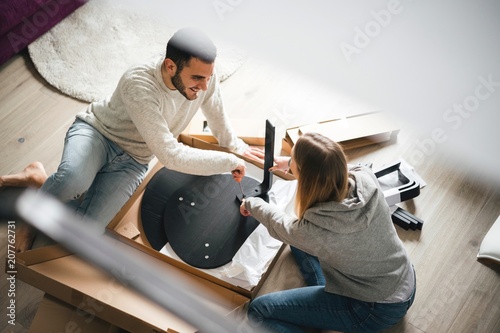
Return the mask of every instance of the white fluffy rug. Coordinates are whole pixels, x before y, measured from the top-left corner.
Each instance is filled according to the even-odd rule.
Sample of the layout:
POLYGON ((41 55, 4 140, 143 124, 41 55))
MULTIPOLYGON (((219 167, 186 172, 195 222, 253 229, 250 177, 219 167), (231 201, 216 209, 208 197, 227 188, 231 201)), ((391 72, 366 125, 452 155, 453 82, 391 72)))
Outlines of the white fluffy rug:
MULTIPOLYGON (((170 26, 137 13, 113 0, 91 0, 34 42, 28 47, 29 53, 39 73, 52 85, 67 95, 89 102, 102 99, 113 92, 120 77, 129 66, 142 62, 152 57, 164 55, 167 42, 178 28, 170 26)), ((218 57, 216 61, 216 69, 222 81, 235 72, 246 59, 244 52, 217 43, 218 57)))

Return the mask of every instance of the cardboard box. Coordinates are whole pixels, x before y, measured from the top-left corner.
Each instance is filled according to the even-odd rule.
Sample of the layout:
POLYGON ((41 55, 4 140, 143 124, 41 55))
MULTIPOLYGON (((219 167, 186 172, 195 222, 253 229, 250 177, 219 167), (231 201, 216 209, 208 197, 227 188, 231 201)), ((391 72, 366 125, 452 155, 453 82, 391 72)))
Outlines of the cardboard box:
POLYGON ((143 230, 140 215, 140 208, 143 196, 147 185, 156 172, 162 168, 161 163, 155 163, 145 179, 122 209, 108 225, 105 231, 110 235, 118 240, 131 246, 138 250, 143 252, 168 264, 195 275, 245 297, 249 299, 255 296, 270 273, 270 271, 284 248, 284 245, 280 249, 257 285, 250 289, 235 285, 225 281, 176 259, 166 255, 152 248, 147 239, 143 230))
MULTIPOLYGON (((211 275, 202 270, 196 268, 176 259, 166 255, 152 248, 147 239, 143 230, 140 215, 140 207, 145 190, 148 183, 163 166, 158 162, 150 164, 150 169, 145 179, 120 211, 108 225, 106 229, 107 234, 124 243, 128 244, 136 249, 162 261, 220 286, 245 297, 251 299, 256 295, 269 274, 272 268, 282 252, 284 245, 279 250, 267 270, 262 276, 258 284, 250 289, 235 285, 211 275)), ((228 152, 228 150, 219 146, 215 143, 211 143, 188 134, 180 134, 179 141, 189 146, 200 149, 221 151, 228 152)), ((262 169, 263 164, 248 159, 240 155, 237 156, 262 169)), ((282 176, 286 179, 293 179, 293 176, 282 173, 275 173, 276 176, 282 176)), ((254 141, 260 140, 264 143, 264 138, 253 138, 254 141)))
POLYGON ((388 116, 381 112, 374 112, 338 119, 327 120, 327 121, 299 126, 287 129, 285 136, 286 145, 282 145, 284 150, 290 150, 294 145, 302 134, 309 132, 317 132, 328 137, 337 142, 342 144, 345 150, 357 148, 373 144, 396 139, 399 129, 396 124, 389 120, 388 116))

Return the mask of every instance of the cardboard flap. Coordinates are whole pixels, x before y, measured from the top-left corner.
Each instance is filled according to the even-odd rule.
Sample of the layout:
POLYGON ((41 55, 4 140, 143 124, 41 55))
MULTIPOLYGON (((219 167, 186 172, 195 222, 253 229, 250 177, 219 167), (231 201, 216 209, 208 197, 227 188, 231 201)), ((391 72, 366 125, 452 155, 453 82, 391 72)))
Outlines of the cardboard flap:
POLYGON ((73 253, 60 245, 56 244, 57 245, 52 245, 19 253, 16 256, 16 262, 23 265, 28 266, 41 263, 55 259, 70 255, 73 253))
MULTIPOLYGON (((264 168, 264 163, 259 161, 253 160, 241 155, 231 152, 227 149, 219 146, 216 142, 212 143, 210 139, 207 142, 203 137, 199 136, 195 136, 188 134, 181 134, 179 137, 179 141, 185 144, 194 148, 208 150, 223 151, 221 152, 231 153, 247 162, 252 164, 262 169, 264 168)), ((273 172, 273 174, 283 179, 290 180, 294 180, 295 178, 294 176, 284 172, 278 170, 273 172)))

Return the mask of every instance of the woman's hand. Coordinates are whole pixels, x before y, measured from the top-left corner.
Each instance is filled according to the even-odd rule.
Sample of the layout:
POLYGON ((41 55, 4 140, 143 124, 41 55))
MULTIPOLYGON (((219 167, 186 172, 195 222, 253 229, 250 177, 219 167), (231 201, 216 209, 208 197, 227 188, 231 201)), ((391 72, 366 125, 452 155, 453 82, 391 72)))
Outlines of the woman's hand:
POLYGON ((242 215, 248 217, 246 216, 251 216, 250 212, 245 208, 245 199, 243 199, 240 205, 240 212, 242 215))
POLYGON ((282 156, 276 156, 274 159, 275 165, 270 168, 269 171, 281 170, 282 171, 287 172, 289 168, 289 165, 290 157, 282 156))

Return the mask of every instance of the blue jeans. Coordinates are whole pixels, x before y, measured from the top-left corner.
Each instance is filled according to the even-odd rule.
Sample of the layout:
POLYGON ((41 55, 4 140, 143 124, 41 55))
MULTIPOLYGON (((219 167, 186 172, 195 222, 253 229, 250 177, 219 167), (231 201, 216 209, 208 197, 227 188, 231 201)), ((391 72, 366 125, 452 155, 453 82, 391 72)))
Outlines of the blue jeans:
MULTIPOLYGON (((311 286, 267 294, 256 298, 249 305, 248 315, 251 325, 262 328, 269 332, 281 332, 285 333, 304 332, 303 327, 333 330, 344 332, 377 332, 397 324, 406 314, 414 299, 415 291, 407 301, 398 303, 386 303, 366 302, 335 294, 326 292, 323 285, 311 286)), ((302 272, 309 272, 311 268, 318 269, 312 276, 323 276, 318 259, 292 247, 292 252, 297 260, 302 272)), ((305 278, 307 283, 314 280, 309 273, 305 278)))
POLYGON ((56 173, 52 174, 43 185, 41 189, 64 202, 70 203, 75 209, 77 214, 95 221, 104 227, 108 224, 130 197, 144 178, 148 165, 139 163, 126 153, 117 145, 103 136, 92 126, 81 120, 77 119, 67 131, 61 162, 56 173), (84 193, 83 200, 80 198, 84 193))

